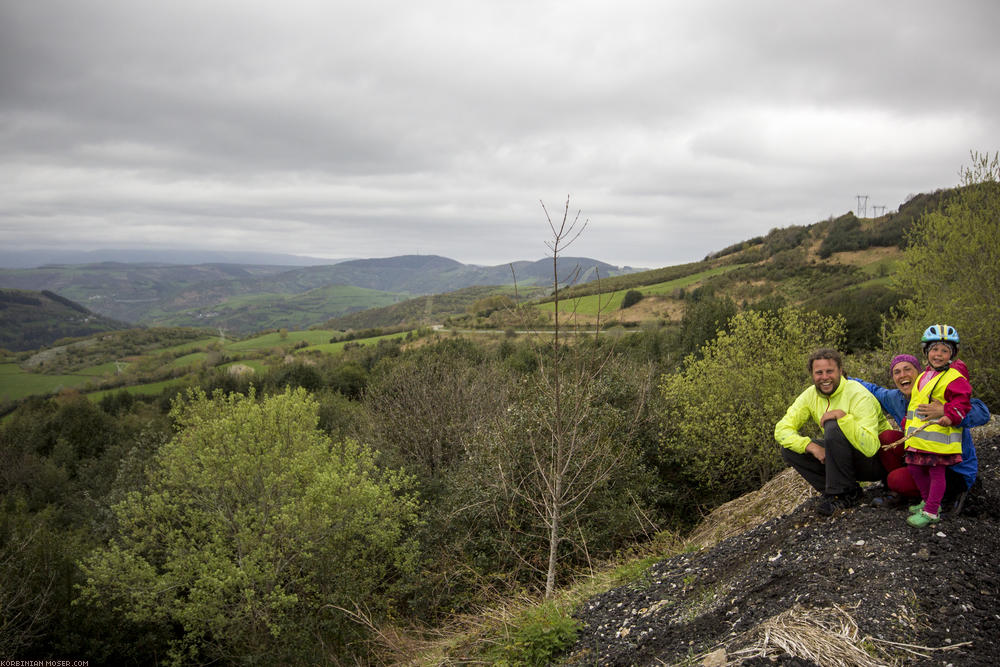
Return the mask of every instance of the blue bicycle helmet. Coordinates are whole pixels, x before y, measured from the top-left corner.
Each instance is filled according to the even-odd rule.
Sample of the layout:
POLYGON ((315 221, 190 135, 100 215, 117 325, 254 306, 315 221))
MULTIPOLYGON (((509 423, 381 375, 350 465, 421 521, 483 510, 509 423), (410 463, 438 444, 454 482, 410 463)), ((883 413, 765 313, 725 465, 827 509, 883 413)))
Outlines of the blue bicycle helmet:
POLYGON ((933 324, 926 329, 921 340, 923 349, 925 354, 930 344, 937 342, 943 342, 948 344, 952 347, 953 355, 957 353, 959 342, 959 335, 957 331, 953 326, 942 324, 933 324))

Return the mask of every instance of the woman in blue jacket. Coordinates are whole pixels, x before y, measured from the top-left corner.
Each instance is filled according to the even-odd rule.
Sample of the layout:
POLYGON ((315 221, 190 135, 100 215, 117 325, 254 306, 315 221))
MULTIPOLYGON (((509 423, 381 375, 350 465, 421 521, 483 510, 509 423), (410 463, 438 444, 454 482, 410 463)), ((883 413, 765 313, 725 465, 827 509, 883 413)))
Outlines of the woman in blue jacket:
MULTIPOLYGON (((955 511, 960 511, 967 491, 974 484, 978 471, 978 462, 970 429, 988 423, 991 413, 982 401, 972 398, 971 411, 960 424, 964 429, 962 440, 962 462, 947 468, 947 496, 955 499, 955 511)), ((905 419, 911 393, 920 371, 920 363, 916 357, 906 354, 895 356, 889 366, 896 389, 890 389, 858 379, 876 398, 887 413, 905 430, 905 419)), ((886 483, 890 491, 908 498, 919 497, 919 492, 903 461, 903 446, 902 442, 889 450, 882 450, 880 458, 888 473, 886 483)), ((884 446, 903 438, 903 431, 887 431, 879 436, 884 446)), ((929 417, 936 418, 943 412, 941 404, 932 404, 927 407, 929 417)), ((962 361, 956 360, 951 366, 968 378, 968 369, 962 361)))

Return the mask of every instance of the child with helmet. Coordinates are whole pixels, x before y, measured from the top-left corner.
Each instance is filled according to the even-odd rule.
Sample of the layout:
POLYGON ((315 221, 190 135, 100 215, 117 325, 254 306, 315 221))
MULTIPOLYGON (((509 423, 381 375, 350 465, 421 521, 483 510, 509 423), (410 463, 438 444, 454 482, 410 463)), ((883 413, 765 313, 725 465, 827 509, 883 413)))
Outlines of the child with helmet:
POLYGON ((935 324, 927 328, 922 337, 922 347, 929 366, 918 377, 911 394, 906 419, 906 447, 905 458, 908 469, 923 499, 919 504, 910 507, 909 525, 921 527, 938 522, 940 505, 946 488, 945 467, 962 462, 962 429, 960 424, 970 410, 972 388, 966 377, 950 365, 958 353, 959 335, 954 326, 935 324))

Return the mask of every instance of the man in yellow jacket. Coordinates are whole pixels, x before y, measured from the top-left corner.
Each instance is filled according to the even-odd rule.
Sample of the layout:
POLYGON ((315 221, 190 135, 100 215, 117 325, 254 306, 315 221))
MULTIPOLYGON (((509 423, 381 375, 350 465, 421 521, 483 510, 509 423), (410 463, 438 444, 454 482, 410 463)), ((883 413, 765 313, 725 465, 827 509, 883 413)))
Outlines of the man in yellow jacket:
POLYGON ((863 385, 842 376, 842 358, 836 350, 822 348, 810 355, 807 365, 814 384, 799 395, 775 427, 775 438, 782 447, 781 453, 785 462, 792 467, 812 486, 824 496, 817 508, 818 513, 828 516, 838 510, 853 506, 861 500, 862 493, 858 480, 873 481, 882 479, 886 473, 879 459, 879 433, 890 427, 877 400, 863 385), (810 418, 823 431, 823 436, 817 439, 802 435, 798 432, 810 418))

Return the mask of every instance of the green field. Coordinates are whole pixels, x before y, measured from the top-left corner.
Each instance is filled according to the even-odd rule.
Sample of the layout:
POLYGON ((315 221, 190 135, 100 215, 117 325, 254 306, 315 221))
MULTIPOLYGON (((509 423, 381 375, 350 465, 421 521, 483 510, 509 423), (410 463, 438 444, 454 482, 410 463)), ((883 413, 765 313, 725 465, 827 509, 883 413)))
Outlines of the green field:
POLYGON ((170 362, 169 366, 175 368, 181 368, 192 365, 198 362, 205 360, 208 356, 208 352, 199 351, 187 354, 177 358, 170 362))
POLYGON ((338 354, 343 351, 345 345, 352 343, 363 345, 374 343, 384 339, 397 339, 406 336, 408 332, 399 332, 401 333, 390 334, 351 341, 345 341, 333 343, 326 342, 312 345, 295 351, 298 352, 311 352, 316 351, 328 354, 338 354))
POLYGON ((11 400, 17 400, 33 395, 42 395, 54 393, 63 388, 79 388, 96 378, 92 375, 71 374, 65 375, 47 375, 25 372, 17 364, 9 363, 0 364, 0 398, 5 398, 11 400))
POLYGON ((288 331, 284 338, 278 331, 246 340, 225 344, 224 349, 229 352, 240 352, 265 351, 281 346, 288 346, 303 341, 310 345, 317 345, 329 342, 332 337, 341 333, 331 330, 307 330, 303 331, 288 331))
POLYGON ((169 354, 178 354, 186 352, 201 350, 208 346, 211 343, 220 341, 220 337, 208 337, 206 338, 162 349, 161 352, 169 354))
POLYGON ((669 295, 675 290, 685 288, 697 282, 714 276, 723 274, 738 268, 738 265, 726 265, 707 270, 702 272, 681 278, 640 288, 639 291, 644 295, 669 295))
MULTIPOLYGON (((82 369, 74 373, 77 375, 85 375, 97 377, 101 377, 109 375, 115 375, 118 371, 118 366, 116 362, 109 362, 82 369)), ((124 362, 121 367, 123 371, 127 370, 130 364, 124 362)))

